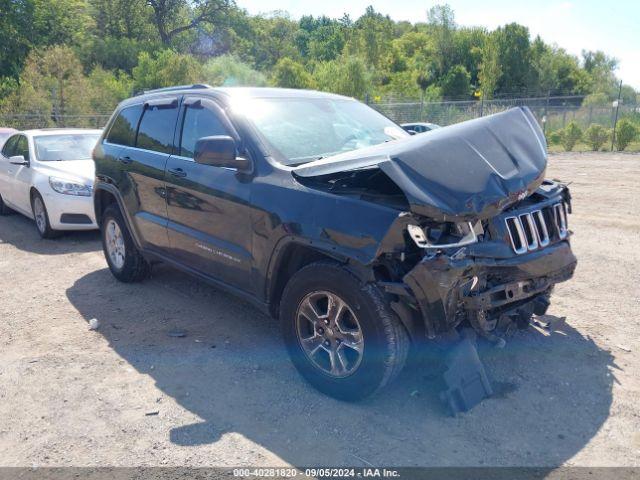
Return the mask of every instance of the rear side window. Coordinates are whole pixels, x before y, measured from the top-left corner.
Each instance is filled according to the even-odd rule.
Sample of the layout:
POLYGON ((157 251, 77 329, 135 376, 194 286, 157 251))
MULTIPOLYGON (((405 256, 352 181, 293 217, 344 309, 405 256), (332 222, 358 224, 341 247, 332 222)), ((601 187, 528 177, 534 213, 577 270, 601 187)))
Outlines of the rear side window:
POLYGON ((16 135, 8 139, 4 145, 2 149, 2 153, 6 158, 13 156, 14 154, 16 144, 19 137, 20 136, 16 135))
POLYGON ((136 130, 139 119, 142 112, 143 105, 137 105, 125 108, 124 108, 118 115, 112 126, 106 139, 109 143, 126 146, 135 146, 136 130))
POLYGON ((151 150, 162 153, 172 153, 174 131, 178 113, 177 102, 176 103, 156 105, 150 104, 146 106, 138 131, 136 146, 142 149, 151 150))
POLYGON ((180 155, 185 157, 194 158, 195 143, 202 137, 224 135, 230 135, 222 122, 214 112, 198 104, 186 108, 184 119, 181 142, 180 155))

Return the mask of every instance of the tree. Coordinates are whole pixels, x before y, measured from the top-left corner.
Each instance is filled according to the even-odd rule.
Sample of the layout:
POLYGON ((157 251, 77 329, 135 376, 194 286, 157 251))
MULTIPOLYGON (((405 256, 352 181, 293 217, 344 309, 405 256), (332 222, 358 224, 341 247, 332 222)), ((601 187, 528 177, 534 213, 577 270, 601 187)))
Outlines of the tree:
POLYGON ((87 33, 94 25, 90 12, 87 0, 34 0, 33 33, 32 44, 37 46, 58 45, 62 44, 71 45, 81 45, 86 39, 87 33))
POLYGON ((317 79, 319 88, 322 90, 362 99, 372 90, 372 78, 362 58, 350 56, 351 57, 342 57, 333 61, 318 64, 314 72, 317 79))
POLYGON ((19 88, 7 98, 4 104, 4 112, 16 114, 31 114, 40 115, 43 126, 48 126, 53 121, 59 126, 65 126, 67 115, 78 115, 91 111, 88 102, 90 95, 87 81, 83 74, 81 63, 71 48, 64 46, 55 46, 40 50, 35 50, 30 53, 21 76, 19 88))
POLYGON ((232 55, 223 55, 210 60, 204 64, 202 76, 204 82, 216 86, 266 86, 267 82, 266 78, 262 73, 255 70, 249 65, 232 55))
POLYGON ((455 65, 446 75, 440 83, 444 97, 459 98, 464 98, 469 96, 471 92, 470 76, 464 66, 460 65, 455 65))
POLYGON ((231 9, 235 7, 234 0, 146 0, 147 4, 153 9, 153 19, 162 43, 168 46, 178 34, 197 28, 203 24, 209 24, 215 26, 224 23, 225 18, 231 9))
POLYGON ((0 55, 0 77, 10 77, 16 79, 19 77, 25 59, 32 43, 32 34, 34 7, 33 2, 29 0, 2 0, 2 14, 0 14, 0 55))
POLYGON ((434 47, 436 59, 437 72, 439 76, 443 76, 448 72, 453 60, 454 48, 454 34, 456 27, 454 13, 450 6, 446 4, 444 5, 437 5, 431 8, 428 12, 428 19, 434 41, 434 47))
POLYGON ((89 86, 89 101, 91 112, 100 113, 108 113, 112 112, 119 102, 131 96, 133 92, 133 82, 131 78, 123 72, 117 73, 105 70, 98 65, 90 74, 87 79, 89 86))
POLYGON ((489 34, 485 40, 485 44, 482 48, 482 62, 480 66, 479 79, 483 97, 487 99, 493 98, 502 74, 502 70, 500 62, 498 44, 495 35, 489 34))
POLYGON ((525 93, 532 84, 531 49, 528 29, 520 24, 513 23, 497 28, 495 33, 499 57, 499 63, 503 71, 498 83, 498 88, 502 93, 519 94, 525 93))
POLYGON ((316 83, 309 73, 305 70, 303 65, 289 58, 286 57, 279 60, 274 69, 273 76, 273 82, 275 86, 286 88, 312 89, 316 87, 316 83))
POLYGON ((189 55, 179 54, 171 50, 165 50, 155 55, 151 55, 146 52, 142 52, 138 58, 138 64, 133 70, 133 79, 135 91, 172 86, 175 85, 197 83, 202 77, 202 68, 199 62, 193 57, 189 55))

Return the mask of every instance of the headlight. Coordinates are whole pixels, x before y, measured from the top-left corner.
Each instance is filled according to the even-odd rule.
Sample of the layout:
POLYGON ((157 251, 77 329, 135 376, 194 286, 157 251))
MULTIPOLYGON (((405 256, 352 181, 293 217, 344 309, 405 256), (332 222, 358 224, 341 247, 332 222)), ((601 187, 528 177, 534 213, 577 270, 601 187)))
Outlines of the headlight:
POLYGON ((52 189, 57 192, 62 194, 78 196, 92 196, 92 187, 88 185, 84 185, 76 182, 55 177, 49 177, 49 182, 52 189))
POLYGON ((462 223, 445 223, 440 225, 423 227, 416 225, 408 225, 407 230, 410 236, 418 247, 423 248, 435 248, 440 249, 458 247, 478 242, 478 236, 484 234, 481 222, 477 221, 474 225, 470 222, 462 223))

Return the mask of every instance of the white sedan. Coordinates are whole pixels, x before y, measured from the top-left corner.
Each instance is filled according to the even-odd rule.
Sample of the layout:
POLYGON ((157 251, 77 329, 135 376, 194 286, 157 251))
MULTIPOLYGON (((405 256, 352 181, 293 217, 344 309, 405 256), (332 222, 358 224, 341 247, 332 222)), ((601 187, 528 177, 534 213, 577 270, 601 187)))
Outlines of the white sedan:
POLYGON ((5 142, 0 154, 0 215, 5 215, 14 210, 36 221, 38 231, 43 238, 55 238, 62 230, 86 230, 97 229, 92 198, 95 168, 91 155, 101 133, 101 130, 77 129, 43 129, 17 132, 5 142))

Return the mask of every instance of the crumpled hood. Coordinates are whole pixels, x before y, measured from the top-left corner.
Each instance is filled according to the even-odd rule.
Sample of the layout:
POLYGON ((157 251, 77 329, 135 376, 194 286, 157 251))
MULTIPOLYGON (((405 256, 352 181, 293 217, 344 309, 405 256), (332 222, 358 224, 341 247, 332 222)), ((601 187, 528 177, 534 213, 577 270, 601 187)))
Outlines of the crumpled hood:
POLYGON ((412 212, 438 220, 466 220, 491 217, 535 191, 543 181, 547 163, 546 142, 543 134, 530 110, 524 106, 489 116, 464 122, 400 140, 340 154, 294 168, 293 174, 300 177, 314 177, 365 168, 380 168, 406 195, 412 212))

